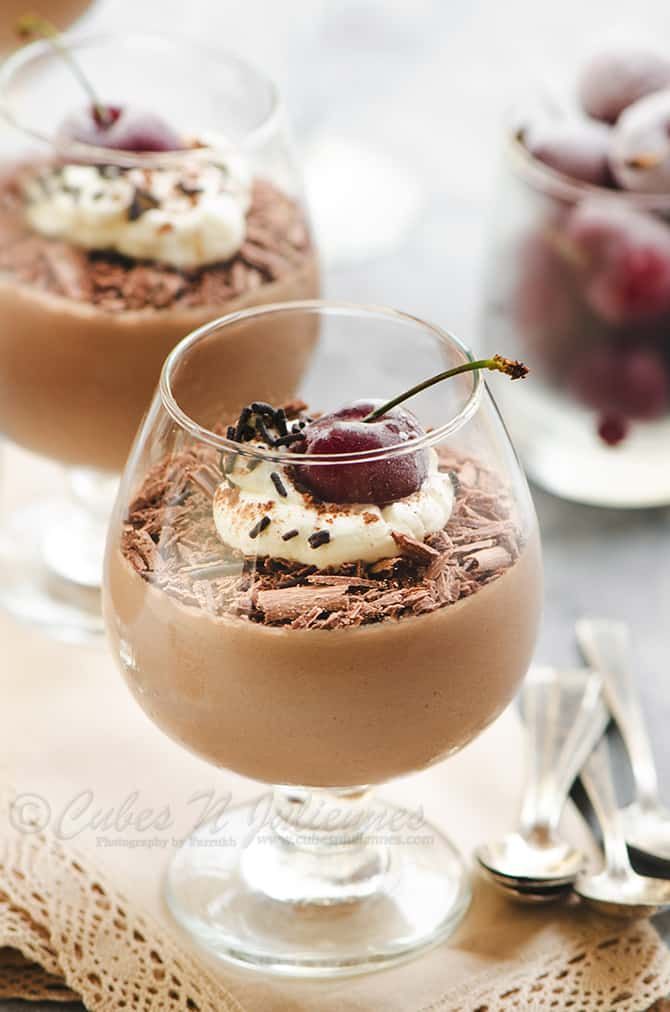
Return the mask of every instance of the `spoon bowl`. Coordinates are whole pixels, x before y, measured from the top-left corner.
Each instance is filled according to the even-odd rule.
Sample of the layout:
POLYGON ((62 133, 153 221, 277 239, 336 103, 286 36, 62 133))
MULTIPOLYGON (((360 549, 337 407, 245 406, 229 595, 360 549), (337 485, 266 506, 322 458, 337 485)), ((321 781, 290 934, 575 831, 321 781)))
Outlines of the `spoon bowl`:
POLYGON ((635 801, 622 810, 621 815, 625 836, 629 849, 633 854, 648 862, 666 866, 670 865, 670 811, 661 805, 643 806, 635 801))
POLYGON ((582 778, 603 834, 605 861, 605 869, 596 873, 587 872, 580 875, 575 884, 575 893, 585 902, 607 916, 634 918, 650 917, 660 910, 670 907, 670 880, 643 876, 634 871, 630 863, 622 814, 618 807, 612 772, 609 747, 604 739, 595 749, 582 771, 582 778))
POLYGON ((498 880, 491 876, 491 880, 498 890, 516 902, 524 904, 537 905, 545 903, 552 903, 568 897, 572 891, 574 883, 572 882, 566 885, 548 886, 544 883, 512 885, 511 880, 498 880))
POLYGON ((640 876, 632 870, 623 874, 613 873, 605 870, 597 874, 584 874, 579 877, 574 888, 578 896, 592 907, 605 915, 624 918, 647 918, 670 905, 670 881, 640 876))
POLYGON ((485 873, 499 884, 507 883, 512 887, 534 887, 551 888, 571 885, 581 870, 584 862, 584 854, 567 842, 552 834, 545 834, 543 839, 529 839, 516 831, 506 835, 500 839, 480 846, 475 852, 476 859, 485 873))

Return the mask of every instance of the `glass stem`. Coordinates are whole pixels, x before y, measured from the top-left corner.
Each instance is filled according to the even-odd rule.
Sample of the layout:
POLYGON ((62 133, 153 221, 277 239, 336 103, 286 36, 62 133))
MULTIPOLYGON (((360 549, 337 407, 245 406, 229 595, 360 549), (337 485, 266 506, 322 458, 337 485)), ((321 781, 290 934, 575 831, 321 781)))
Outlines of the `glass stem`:
POLYGON ((81 468, 67 470, 66 475, 69 495, 66 507, 54 518, 54 522, 44 534, 42 548, 43 558, 51 573, 73 586, 97 592, 100 586, 107 526, 119 480, 115 475, 81 468))
POLYGON ((277 900, 301 904, 326 904, 349 903, 366 898, 377 890, 380 878, 388 869, 389 857, 387 846, 374 838, 376 810, 367 787, 335 790, 277 787, 270 798, 265 799, 267 815, 243 857, 243 872, 250 886, 277 900))
POLYGON ((118 476, 88 468, 69 468, 66 473, 70 495, 78 507, 85 510, 91 517, 100 517, 106 525, 113 505, 118 487, 118 476))

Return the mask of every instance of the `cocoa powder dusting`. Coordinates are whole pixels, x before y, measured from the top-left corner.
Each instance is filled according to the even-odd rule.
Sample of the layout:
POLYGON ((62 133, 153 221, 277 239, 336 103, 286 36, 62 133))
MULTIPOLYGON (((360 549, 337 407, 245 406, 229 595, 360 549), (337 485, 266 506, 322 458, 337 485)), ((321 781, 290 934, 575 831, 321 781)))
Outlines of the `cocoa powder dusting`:
POLYGON ((32 232, 24 222, 24 201, 19 174, 0 180, 0 270, 8 273, 21 283, 37 287, 51 293, 91 304, 112 313, 149 308, 157 310, 174 307, 187 308, 222 304, 268 282, 276 281, 301 268, 307 257, 313 256, 308 228, 302 211, 298 204, 267 180, 254 180, 244 243, 235 256, 228 260, 191 271, 180 270, 161 263, 134 260, 112 252, 88 250, 32 232))
POLYGON ((237 616, 246 621, 296 629, 329 629, 353 627, 432 612, 469 596, 504 574, 518 558, 522 545, 521 532, 515 520, 512 501, 493 472, 467 459, 439 450, 441 470, 453 472, 457 491, 452 514, 446 527, 420 542, 399 533, 393 535, 403 554, 373 563, 353 562, 332 570, 268 557, 244 558, 228 550, 219 540, 212 517, 212 499, 202 475, 211 476, 215 463, 212 450, 204 447, 181 454, 152 467, 130 508, 120 541, 122 553, 141 578, 186 605, 198 608, 214 616, 237 616))

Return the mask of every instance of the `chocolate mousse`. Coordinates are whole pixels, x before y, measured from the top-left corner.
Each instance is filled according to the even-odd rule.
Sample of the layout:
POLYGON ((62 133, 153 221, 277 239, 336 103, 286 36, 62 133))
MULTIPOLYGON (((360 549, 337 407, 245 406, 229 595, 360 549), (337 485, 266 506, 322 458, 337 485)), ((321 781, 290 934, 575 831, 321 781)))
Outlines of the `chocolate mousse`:
POLYGON ((115 654, 121 657, 127 683, 151 718, 176 740, 213 763, 266 782, 330 787, 374 784, 427 766, 466 744, 507 706, 530 659, 542 596, 538 532, 523 525, 514 500, 493 467, 441 444, 383 462, 330 466, 312 464, 319 439, 332 442, 383 440, 419 425, 409 411, 380 409, 378 402, 358 403, 316 420, 298 403, 276 411, 267 404, 251 404, 225 432, 232 450, 219 457, 211 447, 201 446, 168 456, 149 468, 125 516, 120 543, 108 544, 105 611, 115 654), (267 447, 285 454, 281 464, 255 455, 267 447), (326 484, 340 501, 326 501, 310 486, 326 484), (351 488, 365 489, 365 500, 352 501, 351 488), (380 410, 378 432, 369 424, 380 410))
MULTIPOLYGON (((316 258, 301 203, 224 138, 204 132, 192 137, 147 111, 100 103, 94 94, 89 105, 66 116, 52 137, 52 156, 7 167, 0 184, 0 431, 17 444, 67 464, 117 472, 122 467, 131 442, 158 379, 162 361, 180 338, 212 318, 255 305, 315 297, 319 286, 316 258)), ((260 355, 274 381, 275 397, 290 398, 316 337, 312 323, 299 328, 276 329, 272 346, 248 326, 239 358, 230 371, 231 400, 245 395, 246 373, 257 372, 260 355)), ((225 377, 221 393, 226 404, 225 377)))

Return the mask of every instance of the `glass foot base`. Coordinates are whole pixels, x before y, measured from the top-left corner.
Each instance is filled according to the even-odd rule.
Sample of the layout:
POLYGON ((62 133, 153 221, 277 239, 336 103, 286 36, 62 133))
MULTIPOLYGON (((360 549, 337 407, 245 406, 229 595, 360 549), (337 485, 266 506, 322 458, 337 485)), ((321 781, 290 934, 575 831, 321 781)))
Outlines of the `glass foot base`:
POLYGON ((228 810, 217 824, 204 825, 183 843, 168 871, 165 894, 172 914, 194 940, 216 957, 268 972, 301 977, 330 977, 382 969, 446 938, 455 928, 468 908, 470 897, 469 876, 462 858, 447 839, 423 819, 418 829, 404 810, 371 801, 374 827, 352 847, 346 840, 341 846, 314 841, 312 836, 288 838, 266 824, 259 826, 259 812, 268 811, 262 800, 228 810))
POLYGON ((72 500, 51 500, 21 509, 9 516, 0 529, 0 606, 19 620, 37 626, 55 638, 72 643, 100 642, 104 630, 101 613, 100 586, 104 545, 104 527, 89 517, 85 510, 73 506, 72 500))

